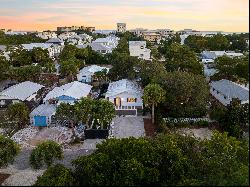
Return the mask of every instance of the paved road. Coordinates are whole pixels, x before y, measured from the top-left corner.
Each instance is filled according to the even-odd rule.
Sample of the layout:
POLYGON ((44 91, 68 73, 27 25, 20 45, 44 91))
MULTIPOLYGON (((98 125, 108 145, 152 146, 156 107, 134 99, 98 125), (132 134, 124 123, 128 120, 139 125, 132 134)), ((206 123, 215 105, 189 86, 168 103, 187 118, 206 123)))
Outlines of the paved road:
POLYGON ((145 136, 145 132, 143 118, 142 116, 130 117, 126 117, 120 116, 122 117, 115 117, 113 121, 114 122, 113 133, 114 137, 119 138, 136 137, 136 138, 140 137, 145 136))

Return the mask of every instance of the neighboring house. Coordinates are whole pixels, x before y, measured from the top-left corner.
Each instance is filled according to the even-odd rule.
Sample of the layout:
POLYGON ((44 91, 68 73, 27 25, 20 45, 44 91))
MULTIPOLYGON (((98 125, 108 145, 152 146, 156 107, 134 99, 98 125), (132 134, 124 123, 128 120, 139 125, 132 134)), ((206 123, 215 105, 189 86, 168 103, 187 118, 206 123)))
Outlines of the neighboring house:
POLYGON ((36 97, 39 90, 45 86, 39 84, 28 81, 26 81, 12 86, 0 92, 0 107, 5 107, 9 105, 10 104, 23 101, 29 101, 27 102, 33 101, 37 101, 37 99, 36 97))
POLYGON ((159 34, 154 31, 146 31, 142 33, 142 37, 146 40, 153 43, 160 43, 161 38, 162 38, 160 34, 159 34))
POLYGON ((210 93, 221 103, 225 106, 229 105, 232 100, 232 98, 238 98, 241 102, 241 104, 249 103, 249 88, 244 87, 238 84, 228 80, 223 79, 219 81, 212 81, 210 84, 210 93))
POLYGON ((98 65, 90 65, 92 66, 85 67, 79 71, 79 74, 78 72, 77 77, 78 81, 86 83, 89 83, 93 81, 92 78, 93 75, 97 72, 99 72, 105 69, 106 69, 108 74, 109 68, 97 66, 98 65))
POLYGON ((207 60, 214 60, 219 57, 224 56, 224 55, 230 57, 239 57, 243 56, 243 53, 237 53, 233 51, 204 51, 201 53, 201 57, 204 61, 207 60))
POLYGON ((164 36, 174 34, 174 30, 168 29, 157 29, 156 32, 157 32, 162 36, 164 36))
POLYGON ((84 44, 85 43, 91 43, 93 39, 93 37, 89 35, 84 33, 85 34, 80 34, 77 36, 81 37, 81 38, 84 44))
POLYGON ((68 43, 72 45, 83 45, 84 44, 82 39, 83 38, 77 35, 72 35, 74 36, 69 37, 67 40, 68 43))
POLYGON ((57 38, 57 34, 54 32, 49 31, 45 31, 43 32, 39 32, 37 35, 37 37, 39 37, 43 39, 57 38))
POLYGON ((75 35, 78 35, 74 32, 65 32, 59 35, 58 36, 59 39, 63 41, 64 41, 71 37, 75 35))
POLYGON ((52 116, 54 116, 56 112, 56 105, 50 104, 44 104, 40 105, 31 112, 29 116, 30 118, 30 123, 32 126, 36 126, 45 127, 50 125, 52 120, 52 116))
POLYGON ((75 47, 82 49, 87 47, 90 46, 92 50, 102 54, 105 55, 103 54, 111 53, 113 49, 114 48, 112 48, 108 46, 106 46, 100 43, 89 43, 91 44, 78 45, 75 47))
POLYGON ((99 38, 93 41, 92 40, 92 44, 101 44, 106 47, 110 48, 112 50, 117 47, 117 46, 119 42, 119 38, 117 37, 111 36, 109 36, 105 38, 99 38))
POLYGON ((96 30, 92 33, 96 34, 100 34, 105 35, 107 36, 111 34, 114 34, 118 31, 114 30, 96 30))
POLYGON ((27 35, 27 32, 23 31, 11 31, 11 30, 4 33, 7 35, 27 35))
POLYGON ((143 32, 149 31, 147 30, 149 29, 138 28, 128 31, 130 32, 137 36, 137 37, 142 36, 143 32))
POLYGON ((126 32, 126 23, 117 23, 117 32, 121 32, 122 33, 126 32))
POLYGON ((46 95, 46 96, 43 100, 44 103, 47 104, 56 104, 58 105, 63 102, 63 103, 67 103, 74 104, 75 101, 79 100, 84 97, 87 97, 90 93, 92 86, 76 81, 70 83, 60 86, 61 87, 56 87, 46 95))
POLYGON ((110 83, 107 91, 104 97, 115 105, 115 109, 117 113, 117 114, 128 115, 137 115, 137 109, 141 109, 143 108, 143 104, 142 99, 143 92, 139 85, 136 82, 125 79, 123 79, 118 81, 110 83))
POLYGON ((59 46, 63 46, 64 44, 63 40, 62 40, 58 38, 50 38, 49 40, 44 43, 50 44, 59 45, 59 46))
POLYGON ((49 57, 52 58, 54 58, 58 56, 62 50, 62 46, 51 43, 31 43, 29 44, 22 44, 23 49, 25 49, 29 51, 33 50, 34 48, 38 48, 47 49, 49 53, 49 57))
POLYGON ((150 57, 151 50, 146 48, 146 41, 129 41, 129 48, 130 56, 134 56, 145 60, 151 60, 150 57))

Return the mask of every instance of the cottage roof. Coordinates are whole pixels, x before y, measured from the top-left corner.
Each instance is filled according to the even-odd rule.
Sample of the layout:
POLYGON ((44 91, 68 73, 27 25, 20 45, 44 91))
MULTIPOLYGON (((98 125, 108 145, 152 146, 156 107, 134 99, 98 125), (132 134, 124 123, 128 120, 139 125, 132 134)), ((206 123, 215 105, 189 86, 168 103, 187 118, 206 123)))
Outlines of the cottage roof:
POLYGON ((1 92, 0 93, 0 99, 17 99, 23 101, 25 100, 35 93, 43 87, 45 86, 39 84, 28 81, 26 81, 12 86, 6 89, 1 92))
POLYGON ((249 89, 245 87, 243 87, 231 81, 224 79, 223 79, 219 81, 212 81, 210 84, 214 89, 218 91, 224 95, 229 97, 230 98, 237 98, 241 100, 241 101, 245 101, 249 100, 249 89))
POLYGON ((58 38, 51 38, 47 41, 45 42, 48 43, 56 43, 60 44, 64 42, 58 38))
POLYGON ((133 93, 137 94, 142 95, 142 90, 138 84, 134 81, 129 80, 125 79, 120 80, 115 82, 110 83, 108 89, 107 94, 106 92, 106 97, 114 96, 115 95, 125 92, 133 93))
POLYGON ((92 87, 93 86, 76 81, 70 83, 60 86, 61 87, 56 87, 51 91, 48 93, 44 99, 45 100, 47 100, 60 97, 61 96, 68 96, 76 99, 80 99, 81 97, 85 97, 89 94, 92 87))
POLYGON ((96 65, 93 65, 85 67, 80 70, 79 74, 85 75, 86 74, 93 74, 97 72, 104 70, 102 69, 107 69, 108 72, 109 70, 109 68, 105 67, 101 67, 96 65))
POLYGON ((44 104, 40 105, 36 108, 30 113, 30 116, 50 116, 55 114, 56 112, 56 105, 48 104, 44 104))

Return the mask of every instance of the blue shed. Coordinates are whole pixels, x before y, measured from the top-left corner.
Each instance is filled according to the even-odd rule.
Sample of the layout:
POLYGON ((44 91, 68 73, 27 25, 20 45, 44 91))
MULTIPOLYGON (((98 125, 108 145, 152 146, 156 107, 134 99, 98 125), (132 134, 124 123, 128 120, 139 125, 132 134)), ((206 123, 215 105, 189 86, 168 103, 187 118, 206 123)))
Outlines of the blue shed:
POLYGON ((51 117, 54 115, 55 115, 56 110, 56 106, 55 105, 47 104, 44 104, 40 105, 36 108, 30 113, 30 123, 34 126, 45 127, 50 125, 51 121, 51 117))

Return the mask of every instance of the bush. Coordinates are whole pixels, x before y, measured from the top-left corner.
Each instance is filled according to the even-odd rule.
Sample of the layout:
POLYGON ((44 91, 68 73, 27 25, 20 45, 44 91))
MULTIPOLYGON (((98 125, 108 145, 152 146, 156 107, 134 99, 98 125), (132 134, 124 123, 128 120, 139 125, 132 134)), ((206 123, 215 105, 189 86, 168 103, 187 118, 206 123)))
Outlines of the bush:
POLYGON ((63 157, 63 151, 61 145, 57 144, 56 142, 52 141, 48 140, 50 141, 45 141, 37 146, 32 152, 30 156, 30 162, 31 166, 35 169, 40 169, 45 163, 48 167, 49 166, 53 163, 55 159, 62 159, 63 157))
POLYGON ((76 184, 76 180, 74 179, 73 172, 69 169, 60 164, 55 165, 51 166, 42 174, 44 175, 40 176, 39 176, 35 184, 35 186, 75 186, 76 184))
POLYGON ((18 145, 12 140, 11 139, 0 135, 0 167, 6 166, 9 164, 7 163, 12 163, 14 161, 14 157, 19 153, 20 149, 18 145))

